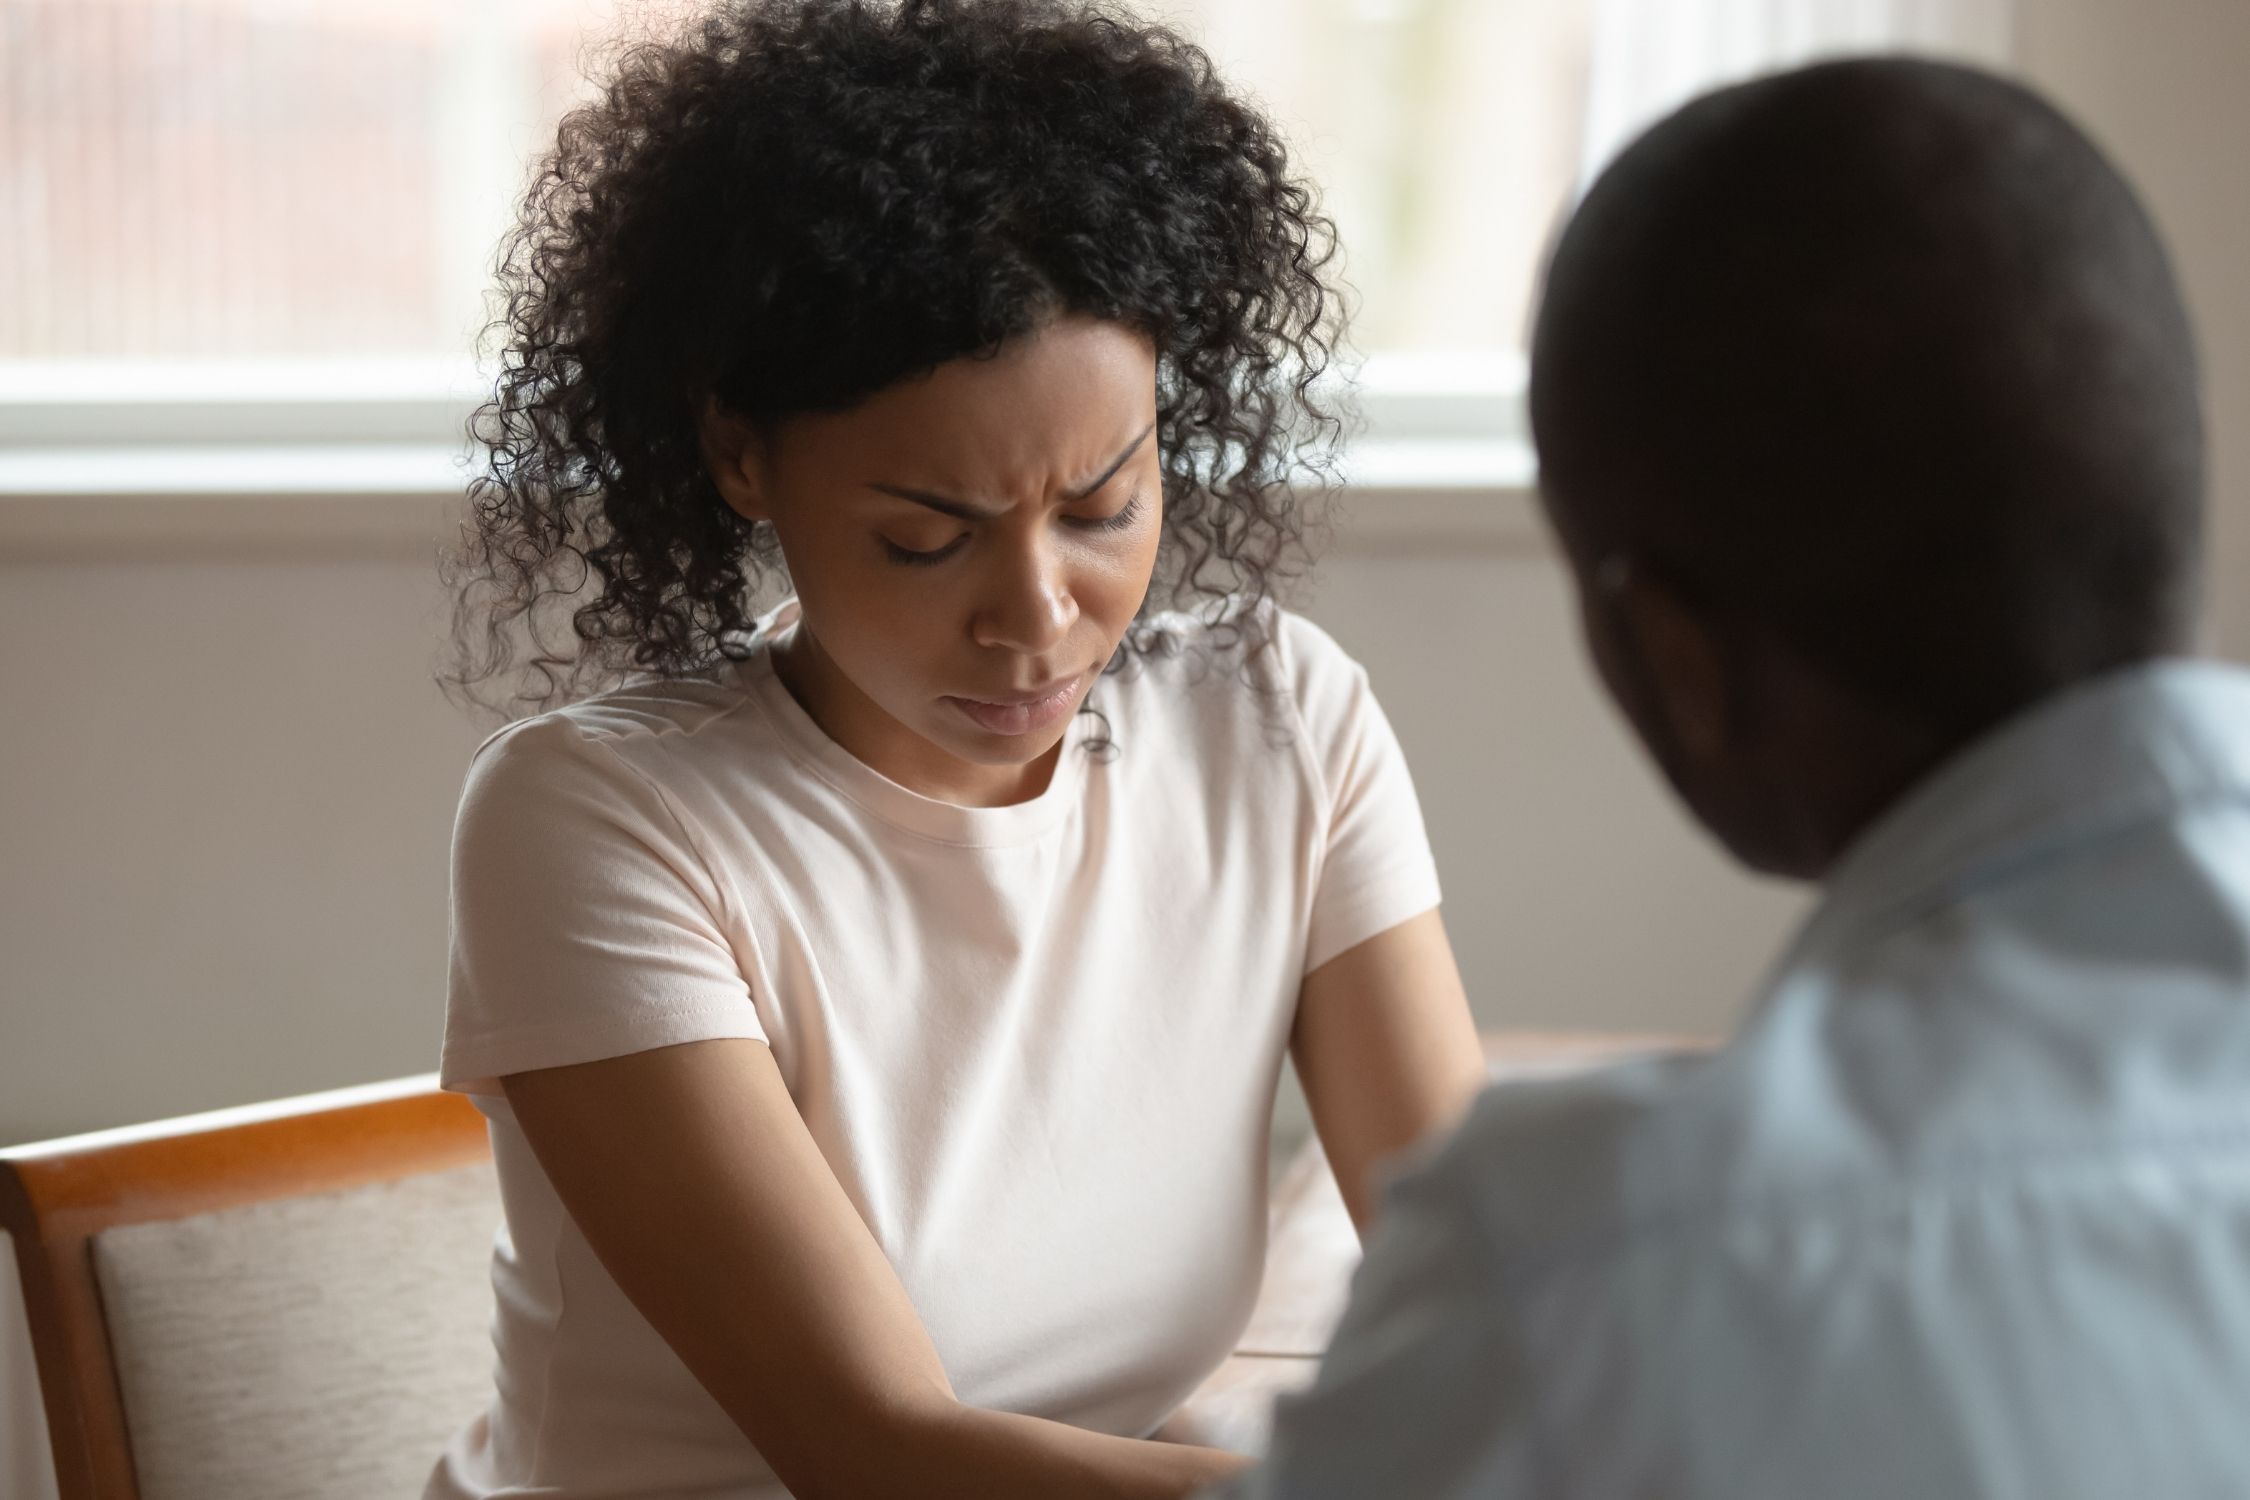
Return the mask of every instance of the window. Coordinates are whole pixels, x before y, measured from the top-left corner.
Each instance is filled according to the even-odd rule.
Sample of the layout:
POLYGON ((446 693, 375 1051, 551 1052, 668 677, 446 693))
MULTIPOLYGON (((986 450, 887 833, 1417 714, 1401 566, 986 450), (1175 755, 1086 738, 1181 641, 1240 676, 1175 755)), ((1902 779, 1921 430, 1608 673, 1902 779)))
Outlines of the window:
MULTIPOLYGON (((476 385, 466 357, 482 318, 489 264, 526 168, 581 85, 580 53, 591 42, 693 7, 694 0, 0 0, 0 446, 0 488, 114 444, 451 444, 476 385)), ((1481 483, 1520 480, 1520 350, 1539 257, 1554 220, 1588 170, 1652 114, 1707 82, 1838 46, 1906 42, 2005 56, 2007 0, 1143 0, 1143 9, 1202 39, 1227 75, 1275 114, 1340 225, 1375 438, 1425 479, 1452 465, 1481 483)))

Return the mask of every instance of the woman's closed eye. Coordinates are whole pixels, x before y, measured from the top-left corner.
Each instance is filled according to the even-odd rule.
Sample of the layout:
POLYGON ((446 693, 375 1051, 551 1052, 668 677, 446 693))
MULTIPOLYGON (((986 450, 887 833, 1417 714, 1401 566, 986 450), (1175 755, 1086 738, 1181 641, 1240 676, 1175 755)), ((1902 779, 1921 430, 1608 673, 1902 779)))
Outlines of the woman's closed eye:
POLYGON ((909 566, 922 566, 940 562, 958 552, 968 541, 968 533, 958 533, 951 541, 933 548, 916 548, 905 546, 886 537, 877 538, 885 554, 893 563, 909 566))
MULTIPOLYGON (((941 562, 959 552, 971 538, 968 532, 960 532, 948 541, 934 547, 911 547, 887 537, 877 538, 888 560, 903 566, 927 566, 941 562)), ((1137 490, 1124 506, 1107 516, 1062 516, 1064 523, 1083 531, 1110 532, 1127 530, 1139 520, 1143 510, 1142 494, 1137 490)))
POLYGON ((1139 519, 1142 511, 1142 494, 1137 489, 1120 509, 1110 515, 1097 517, 1065 517, 1069 523, 1081 529, 1103 531, 1119 531, 1127 529, 1139 519))

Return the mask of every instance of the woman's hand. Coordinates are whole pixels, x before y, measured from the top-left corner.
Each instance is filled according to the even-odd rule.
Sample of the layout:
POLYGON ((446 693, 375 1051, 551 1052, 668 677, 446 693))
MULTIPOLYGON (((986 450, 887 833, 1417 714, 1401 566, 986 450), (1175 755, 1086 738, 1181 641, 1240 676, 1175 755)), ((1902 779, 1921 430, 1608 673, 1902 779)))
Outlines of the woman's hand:
POLYGON ((710 1040, 503 1079, 519 1124, 568 1211, 611 1276, 800 1500, 898 1495, 979 1497, 1180 1497, 1244 1465, 1236 1455, 1086 1432, 1057 1422, 975 1409, 960 1403, 901 1282, 806 1129, 767 1047, 751 1040, 710 1040))
POLYGON ((1304 979, 1292 1039, 1292 1054, 1319 1136, 1350 1214, 1363 1239, 1375 1215, 1374 1171, 1384 1160, 1439 1129, 1451 1128, 1486 1078, 1483 1057, 1455 960, 1438 911, 1433 909, 1370 938, 1321 965, 1304 979))

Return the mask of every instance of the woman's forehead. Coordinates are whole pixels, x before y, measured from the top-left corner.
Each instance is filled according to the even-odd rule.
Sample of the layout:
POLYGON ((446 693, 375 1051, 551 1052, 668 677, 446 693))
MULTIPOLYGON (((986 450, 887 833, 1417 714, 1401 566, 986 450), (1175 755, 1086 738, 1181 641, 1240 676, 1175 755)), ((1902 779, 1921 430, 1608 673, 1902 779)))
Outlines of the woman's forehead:
POLYGON ((1012 341, 988 357, 956 359, 923 376, 888 387, 848 411, 793 420, 787 443, 797 461, 887 472, 872 477, 963 492, 994 490, 993 500, 1028 486, 1069 486, 1097 479, 1153 422, 1155 415, 1155 354, 1147 337, 1119 324, 1070 319, 1012 341))

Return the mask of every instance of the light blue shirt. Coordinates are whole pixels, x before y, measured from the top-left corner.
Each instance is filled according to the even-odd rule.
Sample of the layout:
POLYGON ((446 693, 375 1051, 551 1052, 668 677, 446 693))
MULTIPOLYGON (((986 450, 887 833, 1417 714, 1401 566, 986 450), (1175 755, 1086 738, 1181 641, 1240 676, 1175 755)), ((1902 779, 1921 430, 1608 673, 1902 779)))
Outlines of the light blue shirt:
POLYGON ((2175 661, 2120 673, 2055 698, 1975 745, 1910 794, 1851 850, 1736 1041, 1717 1054, 1487 1092, 1457 1137, 1395 1188, 1316 1386, 1282 1403, 1268 1461, 1224 1494, 1244 1500, 1465 1500, 1469 1497, 1723 1497, 1727 1500, 2180 1500, 2250 1496, 2250 673, 2175 661))

